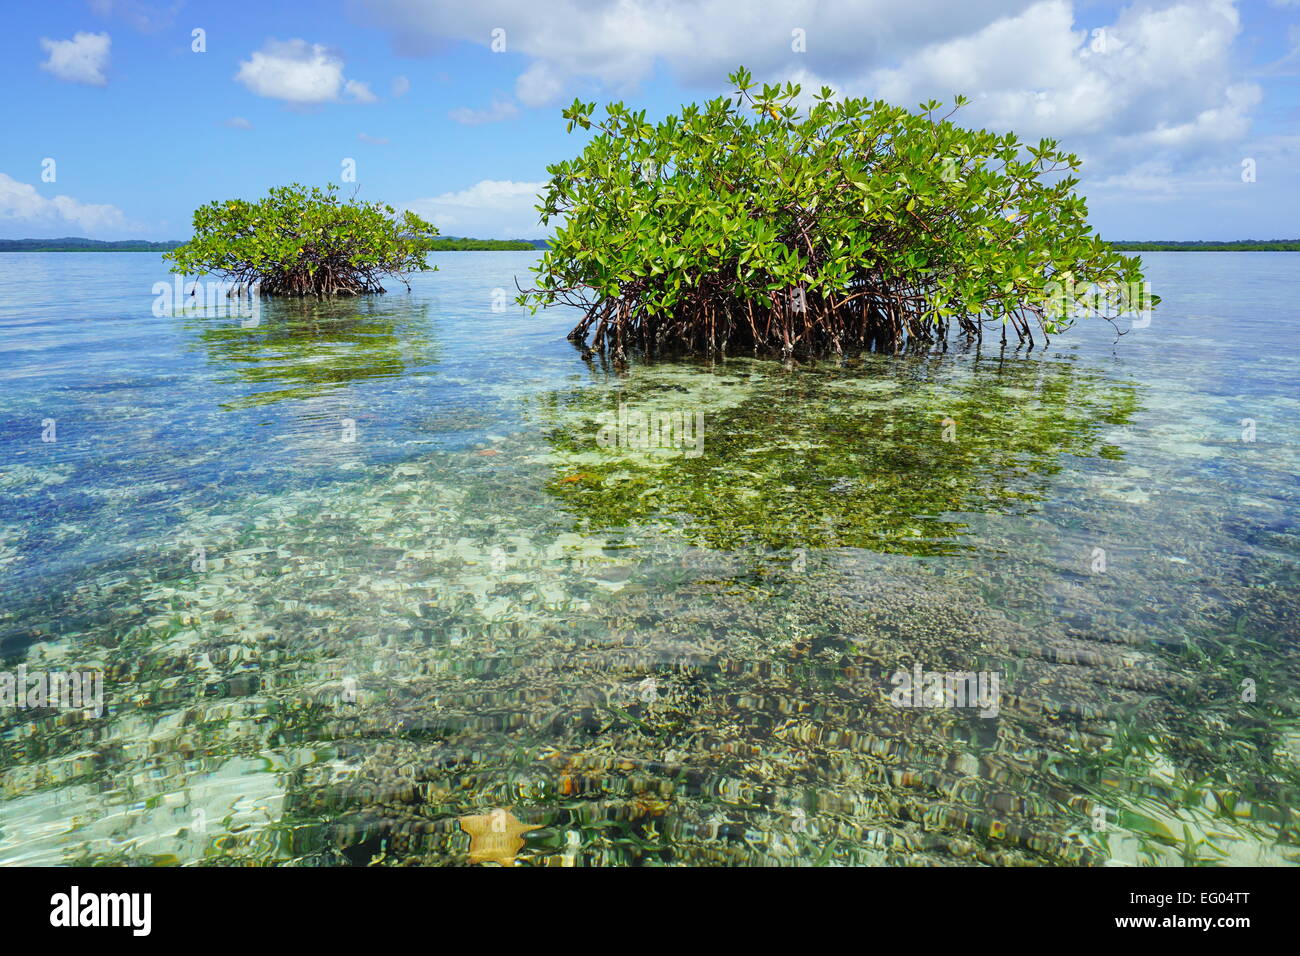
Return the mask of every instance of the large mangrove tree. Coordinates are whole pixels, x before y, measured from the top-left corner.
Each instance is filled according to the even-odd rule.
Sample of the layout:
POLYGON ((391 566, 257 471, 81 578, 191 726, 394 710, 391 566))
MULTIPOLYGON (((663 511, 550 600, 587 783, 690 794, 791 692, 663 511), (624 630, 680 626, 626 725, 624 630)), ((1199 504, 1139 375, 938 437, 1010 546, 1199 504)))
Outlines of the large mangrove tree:
POLYGON ((827 87, 803 110, 798 85, 757 87, 744 68, 731 75, 736 95, 692 105, 654 125, 619 102, 606 106, 604 119, 592 118, 597 104, 577 101, 563 113, 569 125, 597 131, 578 158, 547 167, 551 177, 539 207, 543 223, 559 222, 532 289, 522 291, 520 302, 534 308, 567 303, 584 311, 570 339, 621 359, 629 349, 817 353, 934 342, 954 330, 979 338, 989 326, 1011 328, 1022 343, 1062 329, 1081 314, 1113 319, 1127 311, 1151 307, 1138 261, 1113 252, 1088 226, 1084 200, 1074 192, 1079 160, 1049 139, 1027 146, 1013 135, 958 127, 930 101, 916 113, 879 101, 837 99, 827 87))

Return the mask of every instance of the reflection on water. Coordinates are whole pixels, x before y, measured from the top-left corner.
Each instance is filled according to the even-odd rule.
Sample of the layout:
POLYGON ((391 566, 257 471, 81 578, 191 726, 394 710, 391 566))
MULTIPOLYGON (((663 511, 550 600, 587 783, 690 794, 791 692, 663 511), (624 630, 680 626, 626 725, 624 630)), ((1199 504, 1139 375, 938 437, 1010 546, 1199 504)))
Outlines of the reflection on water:
POLYGON ((605 389, 579 389, 539 400, 541 422, 570 468, 553 486, 580 513, 596 523, 624 525, 671 512, 691 515, 691 539, 715 549, 758 543, 777 548, 842 546, 908 553, 945 553, 959 544, 962 522, 951 515, 968 510, 1017 510, 1016 503, 1044 499, 1064 456, 1123 455, 1102 441, 1103 430, 1127 424, 1138 400, 1132 385, 1108 382, 1065 361, 1020 362, 975 355, 958 365, 945 356, 871 357, 784 373, 767 362, 734 361, 714 375, 689 366, 659 366, 622 381, 610 378, 605 389), (594 422, 617 419, 617 407, 650 423, 685 414, 703 432, 688 454, 675 452, 671 442, 646 440, 597 442, 594 422))
MULTIPOLYGON (((1286 254, 1151 258, 1167 319, 1118 346, 1087 331, 1041 355, 869 356, 790 372, 765 361, 642 364, 619 377, 587 369, 563 340, 567 317, 492 313, 492 292, 530 265, 531 254, 450 254, 406 296, 264 309, 261 324, 148 317, 151 257, 42 257, 52 298, 66 268, 99 293, 74 315, 38 296, 23 309, 0 307, 0 355, 19 383, 0 421, 0 569, 9 598, 0 616, 0 668, 103 669, 109 709, 102 719, 51 710, 0 709, 0 862, 582 865, 714 863, 1273 864, 1296 862, 1297 571, 1295 346, 1263 354, 1239 344, 1291 321, 1296 279, 1276 266, 1286 254), (898 673, 995 675, 996 708, 898 706, 898 673), (703 422, 699 447, 635 447, 601 432, 621 409, 703 422), (1217 269, 1224 293, 1210 299, 1192 279, 1217 269), (59 442, 38 440, 43 417, 60 420, 59 442), (1254 421, 1257 441, 1241 442, 1241 418, 1254 421)), ((0 259, 0 293, 22 273, 0 259)))
POLYGON ((220 382, 243 381, 259 387, 225 405, 234 408, 286 400, 314 398, 362 379, 393 377, 437 363, 437 349, 428 338, 429 316, 427 303, 415 303, 401 312, 382 308, 377 296, 352 299, 330 300, 267 299, 259 302, 258 315, 236 323, 226 320, 192 319, 186 323, 221 374, 215 379, 220 382))

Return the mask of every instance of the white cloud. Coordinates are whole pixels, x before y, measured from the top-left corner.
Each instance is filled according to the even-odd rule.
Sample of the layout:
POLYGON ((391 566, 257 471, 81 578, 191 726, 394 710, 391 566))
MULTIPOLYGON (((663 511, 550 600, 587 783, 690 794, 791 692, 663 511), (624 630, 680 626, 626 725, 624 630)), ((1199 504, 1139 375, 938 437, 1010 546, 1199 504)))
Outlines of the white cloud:
POLYGON ((356 102, 368 104, 378 102, 378 98, 373 93, 370 89, 368 84, 353 80, 347 80, 344 86, 345 95, 356 102))
POLYGON ((1188 194, 1230 196, 1245 196, 1257 202, 1276 202, 1275 194, 1265 201, 1258 193, 1271 185, 1292 196, 1287 205, 1295 206, 1300 191, 1300 135, 1280 134, 1245 141, 1240 148, 1241 155, 1212 156, 1193 166, 1177 169, 1166 159, 1155 159, 1141 163, 1123 172, 1090 183, 1090 193, 1101 195, 1119 193, 1134 198, 1187 200, 1188 194), (1243 179, 1243 168, 1247 163, 1254 179, 1243 179))
POLYGON ((565 86, 564 79, 555 68, 546 62, 540 60, 535 62, 522 74, 516 79, 516 94, 521 101, 530 106, 541 106, 556 100, 565 86))
POLYGON ((236 116, 228 119, 223 124, 232 128, 245 130, 252 129, 252 123, 244 117, 236 116))
POLYGON ((1189 150, 1242 137, 1248 132, 1250 110, 1261 100, 1258 86, 1234 78, 1231 48, 1240 26, 1232 0, 1186 0, 1161 6, 1137 5, 1124 9, 1113 24, 1088 30, 1076 28, 1074 11, 1068 0, 1042 0, 1017 16, 1001 19, 969 36, 926 47, 893 67, 876 71, 854 82, 853 87, 908 106, 931 97, 949 101, 954 93, 966 93, 974 99, 960 121, 1015 132, 1026 138, 1051 136, 1099 161, 1113 155, 1144 162, 1152 151, 1167 148, 1189 150))
POLYGON ((1105 233, 1112 238, 1227 239, 1268 239, 1293 237, 1295 224, 1300 215, 1300 135, 1284 134, 1246 139, 1236 147, 1193 163, 1174 164, 1167 159, 1154 159, 1086 184, 1093 211, 1106 219, 1105 233), (1253 178, 1242 178, 1248 161, 1253 178))
POLYGON ((466 108, 459 108, 452 110, 448 114, 450 118, 459 123, 472 126, 501 121, 512 118, 518 115, 518 108, 508 100, 494 99, 491 105, 485 109, 477 110, 466 108))
POLYGON ((295 106, 302 106, 339 101, 343 95, 358 103, 372 103, 377 100, 366 83, 344 78, 344 64, 341 58, 320 44, 310 44, 300 38, 287 41, 269 40, 261 50, 252 53, 249 59, 241 62, 235 79, 257 95, 280 100, 295 106))
POLYGON ((52 40, 41 37, 40 44, 48 54, 48 58, 40 68, 65 81, 104 87, 108 83, 105 74, 109 61, 111 39, 109 33, 96 33, 78 32, 71 40, 52 40))
POLYGON ((824 84, 847 93, 882 97, 909 107, 932 97, 947 101, 958 91, 973 99, 960 122, 1013 130, 1028 138, 1051 135, 1086 157, 1138 163, 1152 150, 1197 151, 1245 136, 1261 91, 1238 71, 1232 48, 1241 28, 1234 0, 1137 0, 1114 15, 1101 15, 1096 5, 1058 0, 773 0, 763 4, 737 4, 732 0, 562 0, 542 6, 529 0, 480 0, 473 4, 430 4, 417 0, 363 0, 375 20, 393 31, 395 44, 417 50, 447 39, 490 45, 493 28, 503 28, 507 54, 527 57, 528 64, 516 80, 516 98, 526 106, 544 105, 595 83, 612 95, 624 95, 663 65, 681 81, 723 91, 726 74, 743 62, 761 80, 797 79, 813 90, 824 84), (794 52, 792 31, 803 30, 805 53, 794 52))
POLYGON ((375 137, 363 132, 358 134, 358 140, 365 143, 373 145, 390 145, 390 140, 385 137, 375 137))
POLYGON ((477 238, 542 238, 550 232, 538 223, 539 214, 535 208, 545 184, 541 182, 517 182, 506 180, 483 180, 468 188, 406 203, 406 207, 434 223, 444 235, 467 236, 477 238))
POLYGON ((400 75, 392 81, 392 94, 395 98, 399 98, 405 95, 411 89, 411 84, 408 78, 404 75, 400 75))
POLYGON ((911 0, 905 4, 892 0, 775 0, 747 5, 730 0, 560 0, 542 5, 532 0, 478 0, 471 4, 431 4, 421 0, 362 0, 377 22, 389 28, 400 51, 422 56, 447 39, 489 45, 495 28, 505 29, 506 53, 525 55, 533 62, 518 79, 516 94, 527 106, 554 101, 574 84, 590 77, 615 90, 627 90, 651 76, 658 62, 667 63, 682 80, 721 86, 728 71, 743 63, 758 74, 794 67, 801 58, 838 73, 858 71, 907 53, 923 44, 970 33, 1000 16, 1017 13, 1030 5, 1031 0, 911 0), (807 55, 792 51, 792 30, 806 30, 807 55))
POLYGON ((129 228, 122 211, 115 206, 104 204, 87 204, 65 195, 56 196, 51 199, 41 196, 33 185, 17 181, 6 174, 0 172, 0 223, 20 222, 27 226, 49 229, 75 226, 80 232, 90 234, 113 230, 119 231, 129 228))

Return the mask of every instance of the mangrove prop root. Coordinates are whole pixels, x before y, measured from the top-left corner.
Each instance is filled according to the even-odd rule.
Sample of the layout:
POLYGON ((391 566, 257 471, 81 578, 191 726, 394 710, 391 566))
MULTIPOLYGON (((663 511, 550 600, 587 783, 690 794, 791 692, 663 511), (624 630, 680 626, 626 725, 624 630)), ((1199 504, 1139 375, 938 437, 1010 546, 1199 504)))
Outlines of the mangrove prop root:
POLYGON ((1008 326, 1015 333, 1017 345, 1035 346, 1034 325, 1043 334, 1042 310, 1029 305, 1013 310, 1005 320, 963 313, 936 320, 928 306, 927 290, 900 282, 894 283, 875 277, 864 277, 842 294, 824 297, 797 287, 790 290, 769 292, 763 299, 741 298, 714 286, 707 277, 671 314, 653 312, 640 304, 646 290, 637 282, 624 284, 620 296, 600 298, 593 302, 579 291, 560 292, 556 300, 581 309, 583 315, 567 337, 577 345, 623 360, 630 348, 648 355, 665 351, 687 351, 714 354, 726 351, 750 351, 756 354, 836 354, 865 349, 896 351, 906 347, 942 345, 954 331, 971 340, 982 340, 985 326, 1001 327, 1002 342, 1006 343, 1008 326))

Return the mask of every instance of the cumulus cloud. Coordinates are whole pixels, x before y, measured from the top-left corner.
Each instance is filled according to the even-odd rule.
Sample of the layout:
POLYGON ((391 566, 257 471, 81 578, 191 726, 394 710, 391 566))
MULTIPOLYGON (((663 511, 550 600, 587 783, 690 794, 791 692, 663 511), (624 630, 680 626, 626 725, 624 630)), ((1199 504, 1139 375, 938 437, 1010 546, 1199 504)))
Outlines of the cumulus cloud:
POLYGON ((464 108, 453 109, 448 114, 450 118, 459 123, 472 126, 501 121, 512 118, 518 115, 518 108, 508 100, 494 99, 490 106, 479 110, 464 108))
POLYGON ((112 205, 83 203, 69 196, 61 195, 50 198, 42 197, 33 185, 18 181, 0 172, 0 224, 22 223, 24 228, 47 229, 53 228, 61 230, 74 225, 80 233, 91 234, 114 230, 121 231, 129 227, 121 210, 112 205))
POLYGON ((658 62, 667 63, 681 80, 719 85, 728 71, 743 63, 759 74, 790 67, 802 57, 816 59, 818 66, 834 73, 850 73, 931 42, 968 34, 1000 16, 1016 14, 1030 5, 1030 0, 911 0, 906 4, 891 0, 770 0, 761 4, 739 4, 732 0, 560 0, 542 5, 528 0, 477 0, 472 4, 430 4, 421 0, 363 0, 374 20, 392 30, 394 42, 401 51, 422 56, 449 39, 490 45, 494 29, 504 30, 505 52, 522 54, 533 62, 518 79, 516 97, 529 106, 558 99, 574 82, 592 78, 613 89, 627 89, 651 76, 658 62), (794 30, 804 30, 807 54, 794 52, 794 30))
POLYGON ((109 62, 111 39, 108 33, 77 32, 70 40, 52 40, 41 37, 40 44, 49 56, 41 65, 41 69, 64 81, 104 87, 107 83, 105 72, 109 62))
POLYGON ((545 184, 541 182, 518 182, 507 180, 484 180, 463 190, 445 193, 435 197, 410 201, 405 206, 435 224, 444 235, 468 236, 478 238, 542 238, 547 232, 539 223, 537 210, 538 196, 545 184))
MULTIPOLYGON (((1141 201, 1186 200, 1190 194, 1198 197, 1241 198, 1249 202, 1263 202, 1258 192, 1271 186, 1279 187, 1278 192, 1289 195, 1287 206, 1300 208, 1296 200, 1300 193, 1300 135, 1280 134, 1246 140, 1232 153, 1211 155, 1194 164, 1177 167, 1166 158, 1156 158, 1139 163, 1123 171, 1091 182, 1089 191, 1098 196, 1121 195, 1127 199, 1141 201), (1250 176, 1244 175, 1248 166, 1250 176)), ((1276 202, 1277 193, 1271 193, 1268 202, 1276 202)))
POLYGON ((928 46, 893 67, 877 70, 849 85, 907 106, 931 98, 950 100, 957 91, 974 97, 961 121, 1016 132, 1027 138, 1057 137, 1095 162, 1124 161, 1149 162, 1153 151, 1171 149, 1196 154, 1203 148, 1242 138, 1249 130, 1250 113, 1262 96, 1257 85, 1234 78, 1231 48, 1240 28, 1237 10, 1231 0, 1187 0, 1159 6, 1137 5, 1124 9, 1114 23, 1088 30, 1076 28, 1073 7, 1065 0, 1042 0, 1015 17, 1002 18, 969 36, 928 46))
POLYGON ((1292 237, 1300 211, 1300 137, 1291 133, 1248 138, 1235 148, 1211 154, 1194 161, 1175 163, 1164 157, 1143 161, 1123 171, 1088 181, 1087 192, 1096 210, 1105 212, 1108 234, 1114 238, 1223 239, 1267 239, 1292 237), (1187 210, 1195 210, 1195 217, 1183 216, 1187 210))
POLYGON ((961 121, 1016 131, 1027 137, 1053 136, 1085 155, 1144 162, 1143 150, 1181 150, 1191 153, 1245 136, 1261 90, 1237 72, 1232 49, 1241 27, 1234 0, 1139 0, 1105 20, 1094 6, 1062 0, 837 0, 772 0, 764 4, 737 5, 731 0, 561 0, 543 7, 528 0, 481 0, 474 4, 429 4, 413 0, 363 0, 373 19, 393 31, 396 44, 454 40, 491 44, 494 28, 504 29, 505 52, 528 58, 514 93, 524 106, 543 106, 592 83, 620 95, 664 66, 681 82, 725 89, 725 74, 743 62, 761 80, 797 80, 813 90, 827 84, 840 92, 884 98, 910 107, 930 97, 946 100, 960 92, 974 99, 961 121))
POLYGON ((310 44, 301 38, 285 41, 270 40, 247 60, 241 62, 234 79, 257 95, 280 100, 295 106, 305 106, 338 101, 345 97, 358 103, 374 103, 377 99, 366 83, 344 78, 344 62, 339 56, 321 44, 310 44))

